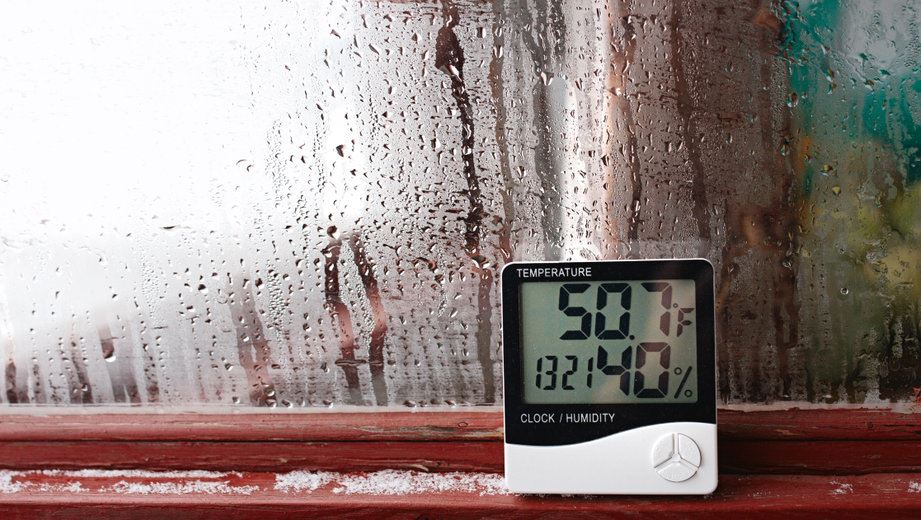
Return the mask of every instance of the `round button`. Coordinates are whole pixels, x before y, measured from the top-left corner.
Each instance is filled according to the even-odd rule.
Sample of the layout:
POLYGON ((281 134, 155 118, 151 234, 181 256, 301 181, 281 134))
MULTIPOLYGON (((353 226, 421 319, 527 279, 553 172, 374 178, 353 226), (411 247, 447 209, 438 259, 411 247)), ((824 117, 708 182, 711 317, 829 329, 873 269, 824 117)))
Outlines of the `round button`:
POLYGON ((672 433, 659 439, 653 447, 652 462, 655 469, 662 478, 672 482, 683 482, 695 475, 701 463, 701 454, 698 446, 690 437, 679 433, 672 433))

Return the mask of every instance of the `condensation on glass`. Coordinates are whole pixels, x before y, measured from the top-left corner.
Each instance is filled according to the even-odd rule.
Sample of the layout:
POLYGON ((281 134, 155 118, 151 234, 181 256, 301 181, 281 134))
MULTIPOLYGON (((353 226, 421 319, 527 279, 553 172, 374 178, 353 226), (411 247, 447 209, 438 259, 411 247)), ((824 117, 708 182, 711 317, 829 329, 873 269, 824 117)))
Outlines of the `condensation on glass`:
POLYGON ((507 261, 701 256, 714 261, 718 275, 719 389, 724 402, 910 400, 921 370, 919 331, 921 284, 921 149, 918 11, 913 2, 873 2, 595 1, 496 0, 492 2, 167 2, 139 4, 62 2, 55 6, 5 6, 0 25, 0 347, 3 403, 45 405, 312 407, 359 405, 441 406, 496 403, 502 397, 498 271, 507 261))

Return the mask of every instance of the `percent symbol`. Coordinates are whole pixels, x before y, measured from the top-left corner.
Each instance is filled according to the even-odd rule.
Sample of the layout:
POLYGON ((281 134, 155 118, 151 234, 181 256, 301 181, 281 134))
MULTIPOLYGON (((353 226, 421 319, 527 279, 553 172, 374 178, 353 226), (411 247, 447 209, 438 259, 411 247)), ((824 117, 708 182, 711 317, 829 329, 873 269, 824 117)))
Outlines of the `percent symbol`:
MULTIPOLYGON (((676 399, 678 398, 682 390, 686 384, 689 377, 692 371, 693 367, 689 366, 684 372, 684 376, 681 382, 678 387, 677 391, 675 392, 674 397, 676 399)), ((676 368, 675 371, 676 375, 681 373, 680 368, 676 368)))

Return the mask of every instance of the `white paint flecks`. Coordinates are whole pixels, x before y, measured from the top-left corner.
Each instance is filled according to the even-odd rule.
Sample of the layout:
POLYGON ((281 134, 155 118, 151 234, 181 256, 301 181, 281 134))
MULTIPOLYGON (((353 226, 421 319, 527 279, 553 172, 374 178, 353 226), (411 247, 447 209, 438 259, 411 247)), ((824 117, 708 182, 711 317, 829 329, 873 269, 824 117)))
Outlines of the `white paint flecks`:
POLYGON ((503 475, 484 473, 424 473, 412 471, 384 470, 367 474, 343 475, 337 479, 338 487, 334 488, 334 493, 378 495, 406 495, 448 491, 475 493, 482 495, 507 494, 503 475))
POLYGON ((141 494, 145 495, 156 494, 174 495, 197 494, 249 495, 260 490, 258 486, 247 485, 243 486, 232 486, 226 481, 213 481, 191 480, 192 481, 168 482, 133 482, 121 481, 104 490, 122 494, 141 494))
POLYGON ((231 486, 227 477, 242 475, 238 473, 204 471, 155 471, 133 470, 105 470, 87 469, 78 470, 0 471, 0 494, 8 494, 25 492, 78 493, 89 491, 79 479, 122 479, 114 484, 100 488, 97 491, 127 494, 239 494, 248 495, 258 491, 260 487, 251 485, 239 486, 231 486), (75 480, 61 483, 33 482, 31 479, 37 476, 70 478, 75 480))
POLYGON ((853 492, 853 485, 848 483, 842 483, 835 481, 830 482, 838 487, 830 492, 834 495, 841 495, 848 494, 853 492))
POLYGON ((910 481, 908 487, 908 492, 911 493, 921 493, 921 482, 910 481))
POLYGON ((408 495, 443 492, 463 492, 484 495, 507 494, 503 475, 484 473, 464 473, 460 472, 440 473, 430 473, 401 470, 383 470, 378 472, 354 474, 327 472, 296 471, 276 475, 275 490, 287 492, 310 492, 327 485, 333 485, 333 493, 368 495, 408 495))
POLYGON ((42 492, 63 493, 80 493, 88 491, 83 487, 82 483, 74 481, 63 484, 55 484, 41 483, 37 485, 37 489, 42 492))
POLYGON ((23 490, 24 486, 22 483, 17 482, 13 482, 13 477, 17 475, 20 472, 0 471, 0 493, 4 494, 17 493, 23 490))
POLYGON ((81 482, 75 481, 60 483, 46 483, 48 482, 35 483, 20 479, 30 473, 34 474, 37 472, 0 471, 0 494, 11 494, 23 492, 30 492, 37 491, 49 493, 80 493, 86 491, 81 482))
POLYGON ((274 489, 287 492, 292 491, 313 491, 331 482, 341 475, 339 473, 318 471, 314 472, 306 471, 292 471, 292 472, 276 475, 274 489))
MULTIPOLYGON (((99 469, 74 470, 0 471, 0 494, 39 492, 80 493, 88 491, 132 495, 173 495, 196 494, 219 495, 251 495, 263 490, 259 485, 232 485, 232 479, 244 476, 236 472, 189 471, 101 470, 99 469), (71 480, 59 483, 49 483, 42 481, 46 477, 71 480)), ((507 494, 503 476, 498 474, 453 472, 449 473, 430 473, 402 470, 384 470, 370 473, 355 474, 319 471, 294 471, 275 475, 274 490, 286 493, 310 493, 322 487, 330 486, 333 493, 360 495, 409 495, 445 492, 469 493, 483 495, 507 494)))

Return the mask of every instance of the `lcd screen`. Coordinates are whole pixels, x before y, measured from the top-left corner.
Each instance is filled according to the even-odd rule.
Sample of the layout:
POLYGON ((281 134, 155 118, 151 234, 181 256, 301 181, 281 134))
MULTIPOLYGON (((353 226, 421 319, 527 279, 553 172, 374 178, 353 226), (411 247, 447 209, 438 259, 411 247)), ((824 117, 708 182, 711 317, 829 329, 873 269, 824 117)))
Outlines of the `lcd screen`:
POLYGON ((695 281, 688 279, 662 280, 616 280, 592 282, 528 282, 521 284, 520 295, 524 402, 531 404, 621 404, 644 403, 692 403, 697 401, 697 342, 695 281))

